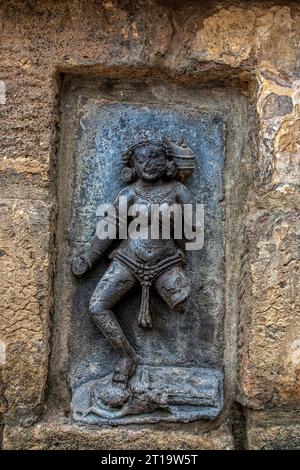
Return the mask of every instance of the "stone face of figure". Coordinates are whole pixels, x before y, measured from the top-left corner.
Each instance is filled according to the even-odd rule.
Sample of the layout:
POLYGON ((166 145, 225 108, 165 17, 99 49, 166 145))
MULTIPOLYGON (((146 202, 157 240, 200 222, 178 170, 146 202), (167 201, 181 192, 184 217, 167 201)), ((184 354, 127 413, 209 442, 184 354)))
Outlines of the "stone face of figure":
POLYGON ((166 163, 165 155, 161 150, 154 147, 150 145, 151 146, 137 148, 134 154, 133 162, 134 168, 138 177, 147 182, 152 182, 156 181, 164 175, 166 163))
MULTIPOLYGON (((142 285, 142 295, 141 308, 138 318, 138 324, 143 328, 151 328, 152 324, 149 306, 149 291, 151 284, 172 310, 175 309, 182 310, 185 302, 189 295, 189 285, 183 266, 183 254, 173 239, 145 240, 133 240, 129 238, 121 241, 117 248, 110 254, 111 264, 97 285, 90 301, 89 310, 97 326, 114 348, 119 356, 112 379, 113 383, 121 385, 126 388, 129 379, 134 373, 140 358, 126 337, 112 309, 117 302, 138 282, 142 285)), ((191 201, 191 195, 188 189, 181 183, 175 180, 176 166, 170 155, 166 153, 160 141, 138 143, 131 147, 124 156, 126 182, 132 182, 120 192, 113 203, 117 207, 120 196, 126 196, 129 204, 144 204, 148 208, 154 203, 171 205, 175 203, 184 204, 191 201)), ((110 245, 111 240, 100 240, 95 234, 91 242, 91 248, 85 253, 74 258, 72 264, 72 270, 75 275, 80 277, 94 267, 110 245)), ((112 399, 114 405, 118 404, 119 396, 117 392, 112 399)))

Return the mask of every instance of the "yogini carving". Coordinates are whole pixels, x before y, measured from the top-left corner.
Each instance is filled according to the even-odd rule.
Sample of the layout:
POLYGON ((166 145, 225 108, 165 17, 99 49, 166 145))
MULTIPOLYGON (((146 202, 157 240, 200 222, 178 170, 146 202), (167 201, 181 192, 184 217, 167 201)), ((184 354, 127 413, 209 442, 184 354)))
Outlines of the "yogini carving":
MULTIPOLYGON (((142 287, 142 296, 140 310, 136 320, 141 328, 153 328, 149 304, 149 290, 152 285, 172 310, 183 311, 190 292, 189 281, 184 270, 184 253, 172 235, 167 239, 160 235, 153 240, 149 229, 149 237, 142 238, 127 236, 110 254, 111 264, 97 285, 90 300, 89 309, 94 321, 99 329, 114 348, 118 355, 114 373, 79 388, 73 399, 73 408, 77 419, 93 423, 96 415, 107 421, 117 420, 125 416, 151 412, 158 409, 162 409, 170 411, 174 420, 190 420, 190 415, 181 406, 198 406, 193 416, 205 415, 199 405, 212 405, 207 414, 215 415, 219 406, 218 395, 219 377, 207 369, 178 367, 154 367, 142 365, 142 361, 124 333, 112 309, 138 281, 142 287)), ((183 205, 192 202, 190 190, 181 182, 194 170, 195 156, 190 148, 182 142, 174 142, 166 138, 160 140, 144 140, 131 146, 123 157, 124 166, 121 176, 127 186, 121 190, 113 203, 117 215, 118 229, 124 221, 119 210, 121 198, 126 198, 130 214, 130 207, 136 204, 143 206, 148 216, 148 222, 151 226, 151 206, 169 207, 175 204, 183 205)), ((96 233, 92 239, 90 249, 83 254, 74 258, 72 264, 72 271, 76 276, 81 277, 95 266, 111 244, 112 239, 100 239, 96 233)), ((130 418, 135 422, 141 422, 136 418, 130 418)), ((174 219, 170 218, 170 224, 174 223, 174 219)))
MULTIPOLYGON (((149 289, 152 284, 171 309, 182 310, 189 293, 189 285, 183 266, 183 254, 173 239, 151 239, 151 233, 149 229, 149 239, 132 239, 129 235, 110 255, 112 261, 108 269, 99 282, 91 298, 89 310, 97 326, 119 355, 112 381, 126 384, 134 372, 139 361, 138 355, 126 337, 112 309, 117 302, 139 281, 142 287, 142 299, 138 322, 141 328, 152 328, 149 304, 149 289)), ((124 166, 121 176, 124 182, 129 183, 118 195, 113 203, 118 214, 120 197, 126 197, 129 209, 132 204, 141 204, 149 210, 149 224, 151 224, 151 204, 166 204, 170 206, 176 203, 183 204, 191 202, 191 194, 187 187, 174 177, 182 179, 194 170, 194 156, 191 150, 181 142, 177 144, 165 138, 161 141, 147 140, 132 145, 123 156, 124 166)), ((91 248, 85 253, 73 259, 72 268, 74 275, 81 277, 95 266, 108 248, 112 240, 100 240, 95 233, 91 243, 91 248)))

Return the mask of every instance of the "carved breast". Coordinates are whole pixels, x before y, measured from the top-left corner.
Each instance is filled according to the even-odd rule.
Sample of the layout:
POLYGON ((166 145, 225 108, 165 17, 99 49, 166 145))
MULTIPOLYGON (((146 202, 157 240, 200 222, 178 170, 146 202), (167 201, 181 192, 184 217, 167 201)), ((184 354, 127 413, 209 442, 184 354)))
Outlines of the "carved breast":
POLYGON ((172 238, 172 231, 174 219, 174 214, 170 212, 170 208, 176 201, 176 187, 174 183, 170 183, 150 193, 142 191, 136 188, 136 197, 133 205, 129 210, 129 215, 131 215, 132 219, 128 227, 128 239, 121 243, 120 248, 125 247, 131 251, 138 259, 144 262, 150 262, 156 259, 174 254, 177 250, 176 244, 172 238), (163 221, 165 223, 166 231, 162 232, 163 221), (140 220, 141 224, 140 231, 136 230, 140 220))

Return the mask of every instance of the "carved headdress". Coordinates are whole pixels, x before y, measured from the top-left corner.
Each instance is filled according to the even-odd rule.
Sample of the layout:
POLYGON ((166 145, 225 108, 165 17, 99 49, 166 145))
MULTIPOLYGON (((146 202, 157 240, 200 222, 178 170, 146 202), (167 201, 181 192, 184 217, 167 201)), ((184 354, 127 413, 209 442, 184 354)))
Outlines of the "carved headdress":
POLYGON ((136 177, 133 163, 133 157, 136 149, 144 147, 150 146, 165 154, 167 162, 166 163, 166 167, 165 176, 170 179, 174 178, 177 172, 177 168, 173 160, 171 155, 165 153, 164 147, 163 140, 157 139, 150 139, 147 137, 145 137, 141 140, 140 140, 129 147, 126 152, 122 155, 122 159, 124 163, 124 167, 121 173, 121 178, 125 183, 129 183, 133 181, 136 177))
POLYGON ((177 173, 176 177, 181 181, 183 181, 194 171, 195 167, 195 155, 191 148, 187 146, 187 145, 182 138, 177 141, 174 141, 164 136, 163 141, 163 149, 166 155, 172 158, 177 167, 177 173))
POLYGON ((124 182, 129 183, 135 179, 135 172, 133 166, 133 157, 135 150, 141 147, 150 146, 155 147, 164 153, 167 160, 166 171, 166 177, 173 179, 176 175, 176 179, 183 181, 195 170, 195 155, 191 148, 187 146, 187 145, 182 138, 177 141, 164 137, 160 140, 156 139, 151 140, 147 137, 144 137, 144 139, 130 146, 122 156, 122 159, 125 165, 121 173, 121 176, 124 182))

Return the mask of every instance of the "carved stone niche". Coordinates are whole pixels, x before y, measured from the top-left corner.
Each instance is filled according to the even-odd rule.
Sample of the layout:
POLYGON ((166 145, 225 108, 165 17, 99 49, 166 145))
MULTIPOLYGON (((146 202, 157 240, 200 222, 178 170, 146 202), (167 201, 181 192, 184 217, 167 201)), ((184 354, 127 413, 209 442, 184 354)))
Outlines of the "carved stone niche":
MULTIPOLYGON (((52 406, 65 407, 70 403, 72 419, 79 423, 118 425, 136 423, 183 422, 216 418, 224 409, 224 382, 230 391, 234 377, 224 378, 224 363, 231 360, 232 348, 226 360, 226 341, 232 344, 235 325, 234 306, 232 302, 231 324, 226 334, 226 308, 230 307, 230 297, 226 293, 225 261, 226 233, 224 197, 226 184, 224 177, 226 131, 232 139, 232 109, 240 99, 241 110, 245 105, 244 99, 236 96, 204 90, 200 93, 197 87, 142 81, 122 82, 116 79, 86 79, 78 77, 65 80, 62 93, 62 130, 58 162, 59 184, 58 188, 59 210, 57 234, 57 274, 55 282, 55 307, 51 364, 49 383, 52 406), (117 244, 113 245, 90 272, 80 279, 74 277, 70 268, 72 258, 89 249, 97 221, 96 211, 99 203, 110 203, 125 185, 120 176, 123 166, 121 156, 130 145, 138 140, 140 135, 157 140, 167 137, 174 140, 183 138, 195 155, 195 170, 184 183, 192 193, 194 202, 204 204, 204 246, 200 251, 186 251, 185 271, 190 287, 190 294, 183 314, 171 309, 152 286, 150 290, 152 329, 141 328, 137 321, 142 292, 139 282, 112 308, 123 331, 140 358, 134 373, 125 385, 113 384, 112 377, 118 356, 110 343, 100 331, 89 313, 89 302, 97 284, 111 262, 107 255, 117 244)), ((230 148, 234 159, 239 154, 244 135, 243 129, 230 148)), ((235 289, 235 274, 231 273, 232 297, 235 289)), ((236 162, 230 171, 234 172, 238 167, 236 162)))

